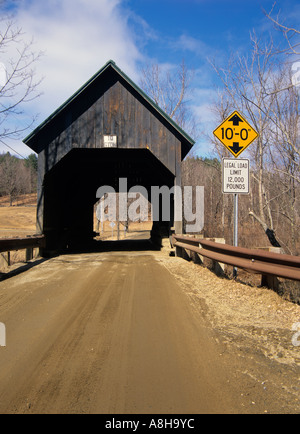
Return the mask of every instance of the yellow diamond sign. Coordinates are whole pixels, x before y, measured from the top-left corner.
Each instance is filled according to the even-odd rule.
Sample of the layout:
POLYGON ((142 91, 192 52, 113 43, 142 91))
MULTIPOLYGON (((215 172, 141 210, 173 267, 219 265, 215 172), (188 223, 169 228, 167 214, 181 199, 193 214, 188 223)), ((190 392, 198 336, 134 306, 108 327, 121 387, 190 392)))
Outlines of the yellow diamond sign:
POLYGON ((259 135, 254 129, 239 112, 235 111, 214 131, 214 134, 221 142, 236 158, 243 153, 253 141, 258 138, 259 135))

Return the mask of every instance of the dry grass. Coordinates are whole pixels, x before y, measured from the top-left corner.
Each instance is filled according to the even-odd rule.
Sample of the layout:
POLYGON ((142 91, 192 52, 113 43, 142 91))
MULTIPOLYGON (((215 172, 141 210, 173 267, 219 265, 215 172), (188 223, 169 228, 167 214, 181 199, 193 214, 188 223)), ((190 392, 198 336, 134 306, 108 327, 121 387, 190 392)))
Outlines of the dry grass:
MULTIPOLYGON (((13 206, 31 206, 36 207, 37 199, 37 195, 35 194, 29 194, 25 195, 19 195, 17 199, 13 201, 13 206)), ((0 207, 9 207, 10 205, 10 201, 8 196, 2 196, 4 197, 0 197, 0 207)))
MULTIPOLYGON (((36 233, 36 195, 25 195, 27 196, 20 197, 18 201, 23 206, 9 206, 9 197, 4 197, 0 198, 0 238, 22 238, 36 233)), ((12 265, 18 263, 25 261, 25 250, 15 252, 11 252, 10 259, 12 265)), ((7 271, 7 254, 0 254, 0 271, 7 271)))
POLYGON ((202 312, 211 322, 213 327, 223 333, 224 341, 242 345, 243 339, 251 340, 254 348, 258 349, 267 357, 275 360, 280 363, 300 367, 300 355, 299 348, 293 346, 291 341, 293 336, 292 326, 300 321, 300 307, 283 299, 276 293, 265 288, 253 287, 224 278, 219 278, 206 268, 190 263, 178 258, 169 258, 161 256, 158 260, 164 264, 186 290, 190 296, 191 302, 200 308, 202 312))

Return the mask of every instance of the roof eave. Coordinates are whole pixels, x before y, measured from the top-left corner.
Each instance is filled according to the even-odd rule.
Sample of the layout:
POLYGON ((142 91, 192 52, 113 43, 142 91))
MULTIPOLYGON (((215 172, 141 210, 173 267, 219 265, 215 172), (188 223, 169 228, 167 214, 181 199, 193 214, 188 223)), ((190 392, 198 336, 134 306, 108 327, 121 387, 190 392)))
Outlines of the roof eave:
POLYGON ((111 60, 105 64, 101 70, 100 70, 87 82, 75 93, 56 110, 41 124, 30 134, 23 140, 23 144, 24 143, 36 152, 36 148, 32 142, 37 135, 50 123, 68 106, 94 82, 99 76, 103 74, 105 70, 111 67, 143 97, 168 123, 173 126, 189 145, 190 149, 194 146, 196 142, 168 115, 138 86, 118 67, 114 61, 111 60))

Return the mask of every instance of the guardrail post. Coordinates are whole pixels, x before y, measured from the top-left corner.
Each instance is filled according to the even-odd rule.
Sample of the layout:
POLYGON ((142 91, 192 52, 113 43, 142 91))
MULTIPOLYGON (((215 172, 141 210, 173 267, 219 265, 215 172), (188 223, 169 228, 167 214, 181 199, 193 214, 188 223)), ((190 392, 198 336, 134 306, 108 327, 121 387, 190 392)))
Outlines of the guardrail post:
POLYGON ((7 264, 7 260, 2 252, 1 254, 0 252, 0 270, 3 266, 4 268, 7 264))
POLYGON ((27 248, 26 251, 26 262, 28 262, 32 260, 33 258, 33 253, 34 249, 32 248, 27 248))
MULTIPOLYGON (((225 264, 212 259, 208 259, 201 256, 200 257, 204 265, 216 274, 217 276, 222 277, 225 275, 225 264)), ((221 244, 225 244, 225 239, 223 238, 211 238, 207 240, 209 240, 213 241, 213 242, 221 244)))
MULTIPOLYGON (((261 284, 262 287, 265 287, 275 291, 276 292, 278 292, 280 283, 277 277, 278 276, 270 275, 262 275, 261 284)), ((268 247, 266 250, 272 253, 283 254, 283 252, 282 248, 272 247, 268 247)))
POLYGON ((176 247, 176 257, 179 257, 189 261, 191 260, 190 257, 185 249, 180 247, 176 247))
POLYGON ((1 262, 4 264, 4 266, 10 266, 11 264, 11 254, 10 252, 6 252, 6 255, 5 253, 1 253, 0 256, 1 261, 0 261, 0 268, 1 266, 1 262))
POLYGON ((274 290, 276 292, 278 292, 279 288, 279 281, 277 277, 272 275, 262 275, 261 286, 264 287, 274 290))
MULTIPOLYGON (((176 243, 175 235, 174 231, 170 237, 170 242, 172 247, 175 247, 175 256, 178 257, 182 257, 182 251, 182 250, 184 250, 179 247, 173 245, 176 243)), ((172 228, 171 230, 172 232, 174 228, 172 228)))
POLYGON ((203 257, 201 257, 198 253, 194 252, 191 251, 190 254, 192 256, 190 256, 192 260, 195 264, 202 265, 203 263, 203 257))
POLYGON ((182 253, 183 249, 179 247, 176 246, 175 249, 175 255, 176 257, 180 257, 180 258, 182 257, 182 253))

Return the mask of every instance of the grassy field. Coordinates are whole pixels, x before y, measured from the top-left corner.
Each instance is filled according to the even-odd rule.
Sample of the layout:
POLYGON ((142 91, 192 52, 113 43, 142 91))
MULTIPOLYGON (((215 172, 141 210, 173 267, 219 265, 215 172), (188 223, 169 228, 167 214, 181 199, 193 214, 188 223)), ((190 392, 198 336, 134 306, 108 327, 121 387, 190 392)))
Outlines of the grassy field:
MULTIPOLYGON (((36 233, 36 195, 25 195, 27 196, 22 196, 16 201, 14 206, 10 207, 9 204, 9 197, 4 197, 0 198, 0 238, 14 238, 25 237, 28 235, 32 235, 36 233)), ((11 265, 25 261, 25 250, 15 252, 11 252, 11 265)), ((7 271, 7 254, 4 253, 0 254, 0 271, 7 271)))
POLYGON ((19 207, 0 207, 0 238, 21 237, 34 234, 36 231, 36 207, 25 207, 21 206, 19 207))
POLYGON ((0 238, 21 237, 34 234, 36 231, 36 203, 37 199, 35 194, 29 195, 21 196, 15 201, 15 205, 10 207, 8 197, 0 197, 0 238))

